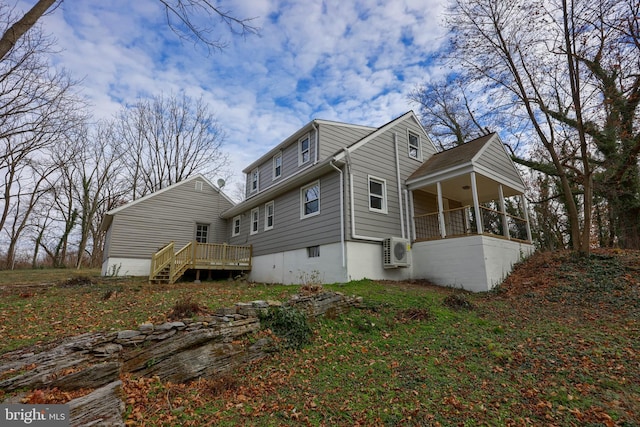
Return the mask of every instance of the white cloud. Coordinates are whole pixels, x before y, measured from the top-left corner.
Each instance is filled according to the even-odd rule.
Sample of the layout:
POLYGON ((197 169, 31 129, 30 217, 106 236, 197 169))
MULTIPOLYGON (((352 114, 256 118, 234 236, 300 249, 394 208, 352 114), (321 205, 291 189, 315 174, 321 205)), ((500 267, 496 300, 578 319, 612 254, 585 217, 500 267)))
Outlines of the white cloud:
POLYGON ((220 27, 221 35, 230 42, 228 49, 208 55, 203 47, 179 40, 166 26, 158 0, 114 1, 84 0, 76 2, 63 2, 61 8, 41 20, 45 31, 55 34, 62 51, 54 57, 55 64, 64 66, 83 82, 84 93, 94 105, 96 117, 108 117, 118 111, 122 104, 135 102, 136 97, 183 90, 191 97, 204 96, 227 135, 227 147, 236 173, 235 180, 240 180, 242 169, 313 118, 319 118, 379 126, 410 109, 406 94, 433 72, 419 65, 438 46, 441 36, 440 17, 444 7, 441 1, 431 0, 374 1, 368 0, 327 0, 320 2, 261 0, 224 0, 220 8, 242 18, 257 17, 251 24, 261 27, 261 36, 235 37, 220 27))

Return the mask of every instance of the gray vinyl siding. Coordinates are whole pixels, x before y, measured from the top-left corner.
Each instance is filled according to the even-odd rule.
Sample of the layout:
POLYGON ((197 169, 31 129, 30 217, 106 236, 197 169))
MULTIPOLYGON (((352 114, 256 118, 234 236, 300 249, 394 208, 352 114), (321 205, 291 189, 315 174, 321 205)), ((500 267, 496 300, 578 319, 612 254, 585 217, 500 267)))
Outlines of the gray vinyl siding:
POLYGON ((364 129, 355 127, 336 124, 321 124, 319 128, 320 140, 320 158, 321 160, 333 155, 340 150, 358 141, 373 132, 375 130, 364 129))
MULTIPOLYGON (((402 232, 400 215, 401 211, 398 190, 396 163, 396 153, 394 143, 394 132, 397 136, 398 154, 400 170, 401 192, 406 188, 404 183, 407 178, 422 162, 410 158, 408 152, 408 129, 420 136, 423 159, 428 159, 434 151, 426 136, 418 125, 412 120, 404 120, 354 151, 351 155, 352 165, 356 234, 361 236, 381 238, 392 236, 401 236, 402 232), (387 214, 369 210, 369 177, 386 180, 387 208, 387 214)), ((406 206, 404 194, 402 200, 402 220, 405 220, 405 234, 408 230, 406 222, 406 206)))
POLYGON ((300 170, 310 166, 314 163, 316 149, 315 144, 315 131, 311 130, 309 134, 310 161, 302 165, 298 166, 298 148, 299 138, 288 145, 282 148, 282 172, 280 178, 273 179, 273 156, 265 160, 257 166, 259 174, 258 192, 251 192, 251 170, 246 176, 246 196, 249 197, 270 187, 281 181, 287 177, 296 173, 300 170))
POLYGON ((318 215, 302 219, 300 217, 300 206, 301 188, 316 181, 311 180, 303 185, 273 199, 274 203, 274 222, 273 229, 264 231, 265 211, 265 203, 259 205, 260 212, 259 216, 258 233, 251 235, 249 232, 251 224, 250 211, 256 207, 252 206, 241 214, 241 235, 231 238, 230 243, 240 245, 253 244, 253 254, 257 256, 336 242, 340 242, 339 185, 339 177, 337 173, 331 173, 320 178, 320 211, 318 215))
POLYGON ((493 138, 489 143, 485 150, 477 161, 478 165, 483 166, 493 171, 497 174, 505 177, 519 183, 521 179, 516 169, 515 169, 504 148, 501 144, 498 138, 493 138))
POLYGON ((416 216, 426 214, 437 212, 438 208, 437 195, 423 191, 414 191, 413 195, 414 207, 414 212, 416 216))
POLYGON ((195 191, 195 180, 191 180, 133 204, 115 214, 109 232, 108 257, 116 257, 149 259, 158 249, 171 241, 175 241, 176 249, 195 239, 196 224, 209 224, 208 242, 223 242, 228 240, 227 226, 224 220, 219 218, 219 213, 231 207, 231 203, 204 181, 202 191, 195 191))

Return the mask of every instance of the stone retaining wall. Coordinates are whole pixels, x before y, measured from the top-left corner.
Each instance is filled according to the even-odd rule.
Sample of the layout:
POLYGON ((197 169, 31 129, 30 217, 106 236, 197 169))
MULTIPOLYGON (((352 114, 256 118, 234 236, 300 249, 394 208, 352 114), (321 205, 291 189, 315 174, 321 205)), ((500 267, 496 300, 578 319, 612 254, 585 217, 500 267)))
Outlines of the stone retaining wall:
MULTIPOLYGON (((109 333, 90 333, 66 339, 54 348, 36 354, 27 350, 19 350, 0 356, 0 389, 10 393, 19 389, 58 388, 62 390, 95 389, 91 394, 70 402, 71 426, 100 425, 123 426, 124 404, 120 395, 120 374, 130 373, 137 376, 158 376, 162 381, 186 382, 203 377, 212 377, 232 370, 245 363, 263 358, 275 350, 270 339, 263 338, 253 342, 244 338, 260 330, 259 312, 274 306, 286 305, 299 309, 311 317, 342 314, 361 302, 360 298, 346 296, 337 292, 321 292, 311 295, 296 295, 284 304, 277 301, 254 301, 218 309, 215 314, 156 325, 145 323, 136 329, 109 333)), ((21 395, 12 400, 2 403, 19 403, 21 395)))

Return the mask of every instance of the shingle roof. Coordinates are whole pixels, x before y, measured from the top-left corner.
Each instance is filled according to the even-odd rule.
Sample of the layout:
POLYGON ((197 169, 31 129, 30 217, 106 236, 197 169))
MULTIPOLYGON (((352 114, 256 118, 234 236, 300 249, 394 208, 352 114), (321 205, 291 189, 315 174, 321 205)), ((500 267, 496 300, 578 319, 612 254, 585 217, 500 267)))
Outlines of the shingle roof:
POLYGON ((407 181, 423 177, 454 166, 470 163, 474 157, 496 133, 491 133, 478 138, 459 146, 437 153, 424 163, 412 174, 408 177, 407 181))

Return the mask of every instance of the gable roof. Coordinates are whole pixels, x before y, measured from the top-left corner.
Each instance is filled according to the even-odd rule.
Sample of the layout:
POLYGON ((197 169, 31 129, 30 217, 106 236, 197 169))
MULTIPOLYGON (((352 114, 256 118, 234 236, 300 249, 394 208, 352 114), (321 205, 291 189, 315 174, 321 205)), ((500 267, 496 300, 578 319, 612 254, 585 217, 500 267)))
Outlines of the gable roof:
POLYGON ((425 162, 412 174, 407 179, 407 183, 412 180, 457 166, 464 164, 470 163, 478 153, 495 134, 495 132, 487 135, 477 138, 466 143, 446 150, 435 154, 425 162))
POLYGON ((376 128, 367 126, 346 123, 321 119, 314 119, 306 124, 260 157, 243 169, 242 173, 247 173, 254 169, 265 161, 273 157, 278 152, 293 143, 320 125, 328 125, 346 127, 357 128, 373 132, 377 129, 376 128))
POLYGON ((233 205, 236 203, 226 195, 222 190, 212 183, 202 174, 198 173, 181 181, 175 183, 139 198, 124 204, 105 213, 101 226, 101 230, 107 230, 113 220, 114 215, 122 211, 165 192, 195 180, 198 179, 203 181, 222 196, 233 205))
POLYGON ((491 133, 470 141, 464 144, 435 154, 418 168, 406 180, 407 185, 414 188, 475 171, 497 182, 503 183, 520 192, 524 192, 525 186, 521 177, 512 160, 507 153, 497 133, 491 133), (495 162, 488 162, 491 158, 495 162))
MULTIPOLYGON (((388 122, 358 141, 357 141, 346 148, 349 152, 353 152, 370 141, 394 126, 408 119, 413 119, 420 128, 435 151, 436 151, 435 146, 420 123, 412 109, 402 115, 388 122)), ((345 154, 343 150, 342 150, 333 157, 337 160, 341 160, 344 158, 345 154)))

